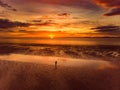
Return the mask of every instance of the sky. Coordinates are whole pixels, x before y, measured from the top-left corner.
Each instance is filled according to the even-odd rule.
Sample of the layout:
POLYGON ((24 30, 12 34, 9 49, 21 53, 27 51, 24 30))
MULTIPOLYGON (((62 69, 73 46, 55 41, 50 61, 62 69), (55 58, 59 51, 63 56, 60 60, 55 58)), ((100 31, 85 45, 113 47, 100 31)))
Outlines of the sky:
POLYGON ((0 0, 0 37, 3 38, 25 38, 44 37, 48 37, 52 38, 57 37, 120 37, 120 0, 0 0))

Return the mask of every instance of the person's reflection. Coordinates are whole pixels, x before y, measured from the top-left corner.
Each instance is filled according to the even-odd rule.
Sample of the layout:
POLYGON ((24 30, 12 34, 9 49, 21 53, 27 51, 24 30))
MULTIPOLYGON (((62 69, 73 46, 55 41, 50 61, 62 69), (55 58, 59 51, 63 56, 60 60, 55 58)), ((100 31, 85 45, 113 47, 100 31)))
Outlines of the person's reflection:
POLYGON ((55 61, 55 71, 57 68, 57 61, 55 61))

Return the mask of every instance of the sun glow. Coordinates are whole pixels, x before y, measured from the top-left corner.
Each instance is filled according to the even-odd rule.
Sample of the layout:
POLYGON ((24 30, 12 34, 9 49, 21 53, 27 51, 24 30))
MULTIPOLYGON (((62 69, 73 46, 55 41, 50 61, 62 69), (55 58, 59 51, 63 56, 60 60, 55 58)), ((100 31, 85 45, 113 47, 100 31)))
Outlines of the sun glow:
POLYGON ((53 34, 49 34, 49 38, 52 39, 56 36, 53 34))

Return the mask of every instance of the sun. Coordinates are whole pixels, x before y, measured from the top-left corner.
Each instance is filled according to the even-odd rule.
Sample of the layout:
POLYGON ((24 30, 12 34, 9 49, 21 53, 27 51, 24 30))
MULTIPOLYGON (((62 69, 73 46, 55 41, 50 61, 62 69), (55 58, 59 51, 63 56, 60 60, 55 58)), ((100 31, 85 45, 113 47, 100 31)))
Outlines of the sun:
POLYGON ((54 34, 49 34, 49 38, 53 39, 55 36, 54 34))

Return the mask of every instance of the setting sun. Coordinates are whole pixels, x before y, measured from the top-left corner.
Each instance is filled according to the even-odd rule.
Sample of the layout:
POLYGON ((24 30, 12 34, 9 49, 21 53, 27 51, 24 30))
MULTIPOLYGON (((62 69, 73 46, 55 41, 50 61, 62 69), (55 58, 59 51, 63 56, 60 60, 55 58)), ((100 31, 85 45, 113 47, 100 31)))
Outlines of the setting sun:
POLYGON ((56 36, 53 34, 49 34, 49 38, 52 39, 56 36))

